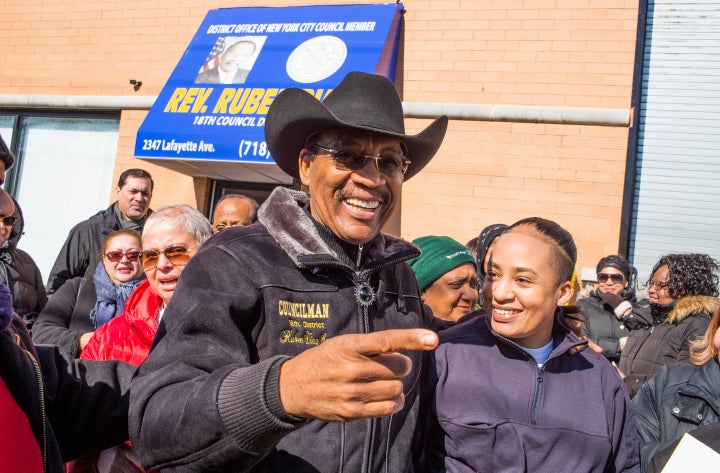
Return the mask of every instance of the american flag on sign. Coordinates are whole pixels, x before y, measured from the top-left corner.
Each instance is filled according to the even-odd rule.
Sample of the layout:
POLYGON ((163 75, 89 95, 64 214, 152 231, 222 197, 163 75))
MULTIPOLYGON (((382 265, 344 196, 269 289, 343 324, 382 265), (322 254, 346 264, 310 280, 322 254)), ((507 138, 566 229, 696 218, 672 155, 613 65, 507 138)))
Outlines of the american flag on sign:
POLYGON ((220 58, 219 59, 220 55, 224 52, 225 48, 225 37, 219 37, 216 42, 209 54, 205 62, 199 71, 201 72, 218 67, 220 58))

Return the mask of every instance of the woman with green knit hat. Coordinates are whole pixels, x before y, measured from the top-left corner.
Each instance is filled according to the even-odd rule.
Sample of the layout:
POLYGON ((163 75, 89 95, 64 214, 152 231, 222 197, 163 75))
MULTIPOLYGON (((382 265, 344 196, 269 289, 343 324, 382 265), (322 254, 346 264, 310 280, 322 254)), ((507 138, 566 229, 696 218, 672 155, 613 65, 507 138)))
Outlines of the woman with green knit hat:
POLYGON ((417 279, 422 294, 423 302, 431 308, 435 317, 445 320, 454 322, 476 309, 478 300, 478 291, 477 264, 475 258, 465 246, 450 237, 442 236, 423 236, 412 241, 422 252, 421 256, 408 261, 417 279))

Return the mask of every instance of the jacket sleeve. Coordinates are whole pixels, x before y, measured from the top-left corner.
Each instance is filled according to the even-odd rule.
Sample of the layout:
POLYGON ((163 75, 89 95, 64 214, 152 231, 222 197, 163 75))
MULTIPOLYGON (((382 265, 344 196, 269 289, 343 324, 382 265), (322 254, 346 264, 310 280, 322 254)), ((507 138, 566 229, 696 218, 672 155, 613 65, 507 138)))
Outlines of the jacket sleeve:
POLYGON ((47 289, 48 294, 52 294, 68 280, 78 276, 83 276, 88 265, 90 251, 88 241, 87 234, 86 222, 81 222, 72 229, 59 253, 48 278, 47 289))
POLYGON ((444 444, 445 440, 443 431, 439 424, 434 407, 435 401, 435 388, 438 380, 436 355, 437 350, 423 353, 423 366, 421 384, 420 408, 418 419, 418 426, 413 441, 413 450, 414 472, 419 473, 441 472, 445 470, 445 460, 446 454, 444 444))
POLYGON ((145 467, 165 471, 246 471, 259 461, 287 434, 306 422, 285 414, 280 402, 277 383, 280 365, 286 358, 278 356, 258 361, 257 349, 254 345, 255 331, 263 315, 259 293, 247 271, 235 270, 244 266, 234 255, 208 243, 185 267, 172 298, 165 311, 149 355, 139 369, 132 385, 130 424, 131 438, 138 458, 145 467))
POLYGON ((631 301, 632 306, 632 310, 629 315, 625 318, 624 323, 627 328, 631 330, 635 330, 642 327, 648 327, 652 326, 652 317, 650 310, 649 303, 646 301, 631 301))
POLYGON ((106 323, 97 329, 81 352, 79 358, 84 359, 102 361, 112 359, 108 356, 106 348, 110 347, 109 332, 110 323, 106 323))
POLYGON ((634 398, 640 390, 643 385, 650 379, 655 375, 644 375, 628 375, 624 378, 624 382, 629 394, 631 398, 634 398))
POLYGON ((682 338, 682 345, 680 350, 676 356, 676 363, 690 362, 690 346, 692 342, 703 337, 710 322, 710 318, 701 316, 690 316, 680 322, 683 331, 682 338))
POLYGON ((37 291, 37 295, 36 306, 33 310, 39 313, 46 306, 48 299, 45 287, 43 282, 42 277, 40 270, 33 260, 34 271, 34 275, 35 287, 37 291))
POLYGON ((637 395, 633 400, 633 409, 635 414, 638 434, 640 442, 640 454, 643 472, 647 469, 655 453, 662 449, 669 442, 661 443, 661 418, 659 410, 661 400, 660 398, 663 391, 662 386, 667 376, 667 368, 665 365, 655 376, 642 386, 637 395))
POLYGON ((620 357, 620 350, 619 341, 616 339, 608 337, 602 337, 597 339, 597 343, 603 350, 603 356, 610 358, 616 359, 620 357))
POLYGON ((120 443, 128 438, 127 419, 130 380, 135 370, 133 366, 120 361, 106 362, 98 362, 79 360, 71 360, 54 346, 37 346, 37 352, 43 375, 48 418, 63 455, 63 459, 71 459, 86 452, 99 450, 120 443))
POLYGON ((614 467, 614 472, 640 473, 640 461, 638 449, 638 441, 635 418, 632 408, 632 403, 617 373, 612 372, 607 375, 612 376, 615 382, 608 381, 608 385, 613 386, 612 400, 614 404, 613 408, 608 410, 613 416, 608 425, 612 426, 613 451, 614 467))
POLYGON ((69 328, 77 300, 78 294, 78 284, 73 282, 62 286, 52 297, 39 315, 32 332, 33 342, 37 344, 46 344, 59 345, 73 358, 77 358, 80 352, 79 343, 80 333, 69 328))

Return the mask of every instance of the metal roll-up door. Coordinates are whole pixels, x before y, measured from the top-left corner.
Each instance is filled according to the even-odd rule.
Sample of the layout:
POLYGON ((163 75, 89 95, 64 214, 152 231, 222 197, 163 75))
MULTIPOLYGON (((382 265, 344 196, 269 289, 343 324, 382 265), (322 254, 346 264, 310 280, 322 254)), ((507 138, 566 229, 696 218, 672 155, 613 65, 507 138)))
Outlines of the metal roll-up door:
POLYGON ((638 268, 640 280, 646 280, 654 264, 663 254, 696 252, 706 253, 720 260, 720 2, 707 0, 689 2, 674 0, 648 0, 639 127, 636 178, 630 247, 632 263, 638 268))

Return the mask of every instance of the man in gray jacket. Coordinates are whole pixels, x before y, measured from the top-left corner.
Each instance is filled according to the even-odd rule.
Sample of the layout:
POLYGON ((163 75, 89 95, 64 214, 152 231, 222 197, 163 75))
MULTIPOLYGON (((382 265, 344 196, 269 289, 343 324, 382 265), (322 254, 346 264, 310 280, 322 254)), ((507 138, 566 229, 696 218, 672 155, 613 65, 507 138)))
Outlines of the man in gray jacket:
POLYGON ((309 193, 277 188, 260 208, 256 224, 226 229, 210 239, 189 263, 165 312, 151 351, 132 384, 130 421, 131 439, 144 466, 163 471, 349 472, 412 471, 411 442, 416 428, 422 351, 435 348, 438 336, 428 329, 434 318, 421 301, 417 283, 406 261, 420 254, 415 246, 380 231, 399 201, 403 181, 418 173, 438 150, 447 128, 447 117, 439 117, 417 136, 405 135, 401 101, 392 82, 383 76, 351 72, 322 103, 301 89, 287 89, 277 96, 267 115, 265 131, 268 147, 279 167, 308 187, 309 193))

